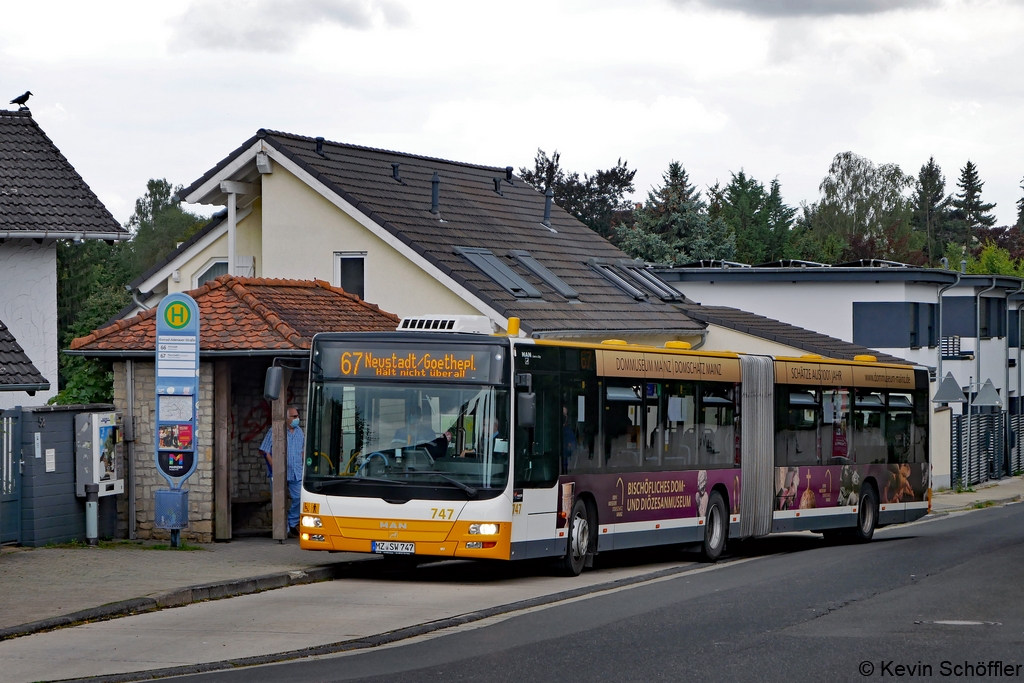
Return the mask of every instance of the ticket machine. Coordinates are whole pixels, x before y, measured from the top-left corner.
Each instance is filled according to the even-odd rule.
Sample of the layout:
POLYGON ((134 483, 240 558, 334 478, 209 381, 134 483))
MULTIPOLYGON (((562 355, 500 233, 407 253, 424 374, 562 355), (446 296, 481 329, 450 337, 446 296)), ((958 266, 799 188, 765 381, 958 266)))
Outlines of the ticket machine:
POLYGON ((123 452, 123 419, 120 412, 79 413, 75 418, 76 496, 85 497, 85 484, 98 484, 100 497, 120 494, 124 493, 124 481, 122 472, 123 452))

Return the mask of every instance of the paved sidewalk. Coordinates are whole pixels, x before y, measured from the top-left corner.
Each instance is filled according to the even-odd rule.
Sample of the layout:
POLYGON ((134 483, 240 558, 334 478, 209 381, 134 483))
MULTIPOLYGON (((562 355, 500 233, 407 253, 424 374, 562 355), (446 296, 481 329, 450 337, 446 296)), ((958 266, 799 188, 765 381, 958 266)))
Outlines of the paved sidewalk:
MULTIPOLYGON (((72 547, 28 549, 0 548, 0 639, 88 620, 95 620, 215 598, 249 594, 268 589, 332 579, 353 561, 376 560, 372 556, 344 553, 335 554, 301 551, 293 539, 283 544, 262 538, 234 540, 230 543, 203 545, 192 551, 155 550, 128 544, 100 548, 72 547)), ((975 487, 975 492, 934 494, 932 515, 975 508, 986 503, 1000 504, 1024 499, 1024 477, 1013 477, 975 487)))
POLYGON ((168 550, 146 549, 154 544, 137 545, 126 542, 110 547, 3 548, 0 552, 0 638, 12 635, 11 628, 46 620, 29 630, 65 625, 68 615, 94 619, 217 597, 250 593, 260 590, 333 578, 334 570, 357 560, 373 559, 366 555, 301 551, 294 539, 282 544, 266 538, 250 539, 207 545, 190 545, 198 550, 168 550), (204 590, 181 590, 198 585, 204 586, 204 590))
POLYGON ((934 494, 932 502, 932 514, 938 514, 986 506, 986 504, 1000 504, 1024 500, 1024 477, 1016 476, 976 485, 973 492, 958 493, 951 491, 934 494))

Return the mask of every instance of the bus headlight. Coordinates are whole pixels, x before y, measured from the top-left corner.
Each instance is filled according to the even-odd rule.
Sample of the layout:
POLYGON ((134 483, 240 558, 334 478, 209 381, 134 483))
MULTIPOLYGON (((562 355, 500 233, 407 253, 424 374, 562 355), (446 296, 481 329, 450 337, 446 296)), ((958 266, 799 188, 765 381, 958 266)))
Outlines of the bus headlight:
POLYGON ((469 528, 469 534, 474 535, 495 535, 499 533, 499 525, 492 523, 485 523, 483 524, 471 524, 469 528))
POLYGON ((312 516, 303 516, 300 521, 301 526, 305 527, 316 528, 323 528, 322 520, 318 517, 312 516))

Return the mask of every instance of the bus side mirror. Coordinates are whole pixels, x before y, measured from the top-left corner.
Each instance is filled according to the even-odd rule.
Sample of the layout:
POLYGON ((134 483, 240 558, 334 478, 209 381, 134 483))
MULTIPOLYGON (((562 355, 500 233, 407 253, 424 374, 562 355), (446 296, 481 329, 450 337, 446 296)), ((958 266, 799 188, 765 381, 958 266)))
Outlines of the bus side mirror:
POLYGON ((531 428, 535 426, 536 418, 536 397, 534 393, 519 393, 517 397, 517 423, 519 427, 526 428, 531 428))
POLYGON ((267 370, 265 380, 264 393, 264 398, 268 401, 275 401, 279 399, 282 384, 283 374, 283 368, 271 366, 267 370))

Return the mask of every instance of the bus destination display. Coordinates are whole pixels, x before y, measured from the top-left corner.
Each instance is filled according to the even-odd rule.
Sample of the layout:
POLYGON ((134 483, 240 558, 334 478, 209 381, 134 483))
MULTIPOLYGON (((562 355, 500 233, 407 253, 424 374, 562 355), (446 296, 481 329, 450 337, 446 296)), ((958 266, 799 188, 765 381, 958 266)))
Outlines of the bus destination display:
POLYGON ((385 379, 441 381, 492 382, 501 377, 492 377, 492 371, 499 373, 504 350, 500 347, 475 346, 471 347, 422 347, 411 349, 407 346, 392 348, 369 345, 364 347, 326 345, 321 348, 319 364, 325 376, 349 379, 385 379))

